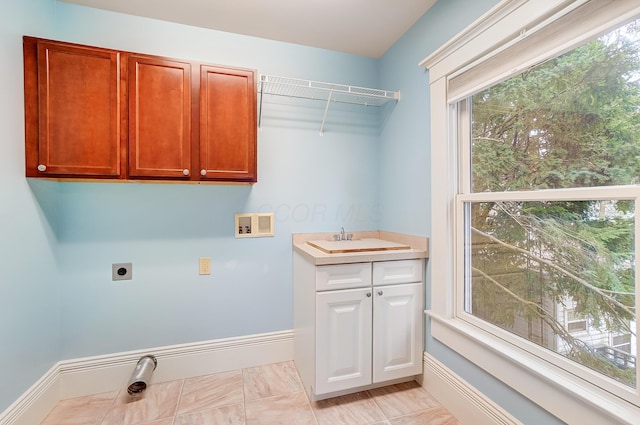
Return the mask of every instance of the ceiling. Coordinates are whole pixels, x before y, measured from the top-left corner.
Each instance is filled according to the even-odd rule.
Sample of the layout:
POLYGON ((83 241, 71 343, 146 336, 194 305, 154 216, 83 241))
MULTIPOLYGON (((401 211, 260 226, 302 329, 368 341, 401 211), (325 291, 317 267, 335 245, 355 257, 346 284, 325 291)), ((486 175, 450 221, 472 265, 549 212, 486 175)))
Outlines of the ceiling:
POLYGON ((383 55, 437 0, 60 0, 65 2, 118 12, 228 32, 305 45, 376 58, 383 55))

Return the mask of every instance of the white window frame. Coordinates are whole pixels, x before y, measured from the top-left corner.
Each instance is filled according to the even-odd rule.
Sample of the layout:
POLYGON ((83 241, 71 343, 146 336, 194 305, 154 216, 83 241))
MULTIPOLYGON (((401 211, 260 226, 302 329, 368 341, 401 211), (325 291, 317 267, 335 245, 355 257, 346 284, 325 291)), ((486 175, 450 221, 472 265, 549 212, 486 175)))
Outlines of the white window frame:
MULTIPOLYGON (((459 167, 461 161, 468 161, 469 152, 458 148, 458 134, 470 131, 462 123, 459 129, 457 118, 461 112, 458 101, 525 68, 566 51, 583 42, 599 35, 615 24, 620 24, 640 15, 640 4, 635 0, 592 0, 591 5, 607 6, 598 16, 581 17, 574 26, 563 28, 552 37, 540 38, 534 49, 516 49, 516 63, 509 67, 498 68, 494 74, 474 80, 473 69, 491 62, 491 58, 532 37, 554 27, 554 22, 588 4, 590 0, 503 0, 474 23, 419 64, 429 69, 431 113, 431 199, 432 211, 429 271, 431 284, 431 308, 428 312, 433 337, 437 339, 565 422, 590 424, 615 423, 636 424, 640 413, 640 392, 600 376, 576 363, 565 361, 559 363, 557 355, 534 344, 506 333, 464 312, 462 284, 464 273, 464 236, 463 203, 473 201, 496 200, 496 194, 471 194, 464 182, 469 182, 467 172, 459 167), (450 81, 463 74, 471 75, 450 93, 450 81), (522 50, 533 51, 530 57, 521 54, 522 50)), ((514 192, 500 195, 503 200, 529 200, 631 199, 636 201, 636 213, 640 212, 640 187, 565 189, 550 191, 514 192)), ((636 214, 636 231, 635 246, 640 248, 640 214, 636 214)))

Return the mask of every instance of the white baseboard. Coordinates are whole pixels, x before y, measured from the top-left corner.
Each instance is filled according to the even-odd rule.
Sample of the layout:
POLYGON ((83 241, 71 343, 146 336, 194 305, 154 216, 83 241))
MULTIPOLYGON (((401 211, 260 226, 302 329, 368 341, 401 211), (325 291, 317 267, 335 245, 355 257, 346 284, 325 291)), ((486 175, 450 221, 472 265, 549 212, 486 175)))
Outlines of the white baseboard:
MULTIPOLYGON (((0 425, 32 425, 40 423, 57 402, 64 399, 124 389, 138 359, 145 354, 152 354, 158 359, 158 366, 152 377, 151 383, 162 382, 292 360, 293 356, 293 331, 286 331, 184 344, 62 361, 55 365, 15 402, 0 414, 0 425)), ((475 425, 523 425, 521 423, 430 355, 425 352, 422 385, 463 423, 471 423, 475 425)))
POLYGON ((32 425, 39 424, 60 399, 59 396, 59 387, 57 365, 55 365, 35 383, 20 397, 2 413, 0 415, 0 425, 32 425))
POLYGON ((6 410, 0 414, 0 425, 30 425, 39 424, 58 401, 70 398, 124 389, 139 357, 152 353, 158 361, 158 365, 152 376, 151 383, 155 383, 293 360, 293 330, 285 331, 177 345, 62 361, 53 366, 50 370, 6 410))
POLYGON ((422 381, 422 386, 455 416, 461 423, 479 425, 523 425, 522 423, 453 372, 425 351, 424 356, 424 368, 422 381))

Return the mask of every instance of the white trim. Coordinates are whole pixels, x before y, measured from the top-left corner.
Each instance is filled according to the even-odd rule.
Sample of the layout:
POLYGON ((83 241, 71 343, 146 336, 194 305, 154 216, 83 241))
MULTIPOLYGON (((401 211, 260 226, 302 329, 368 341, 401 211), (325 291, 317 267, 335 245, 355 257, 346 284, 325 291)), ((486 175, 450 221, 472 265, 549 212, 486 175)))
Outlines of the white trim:
POLYGON ((420 66, 428 67, 431 84, 443 77, 451 81, 447 98, 451 102, 456 101, 532 66, 569 50, 582 42, 592 39, 605 32, 615 24, 627 22, 639 13, 640 7, 635 0, 503 0, 487 13, 439 49, 420 62, 420 66), (557 30, 562 25, 562 32, 557 30))
POLYGON ((429 69, 431 82, 450 75, 464 66, 505 44, 510 44, 515 40, 522 38, 521 34, 524 27, 520 22, 534 22, 539 21, 575 4, 583 4, 585 0, 503 0, 453 38, 420 62, 419 66, 429 69), (473 51, 473 55, 468 54, 473 51))
POLYGON ((0 414, 0 425, 31 425, 40 423, 57 402, 64 399, 123 389, 139 358, 146 354, 152 354, 158 359, 158 366, 152 377, 152 383, 162 382, 274 363, 293 360, 293 330, 284 331, 161 347, 69 360, 60 361, 8 408, 0 414))
POLYGON ((637 420, 640 415, 640 408, 610 393, 577 378, 569 373, 526 352, 498 338, 483 334, 475 327, 461 320, 446 319, 431 311, 427 311, 431 319, 432 333, 434 337, 487 372, 495 376, 524 396, 532 400, 563 421, 572 424, 602 424, 609 423, 637 425, 637 420))
POLYGON ((479 425, 522 425, 522 423, 448 368, 434 357, 425 352, 424 357, 423 387, 456 417, 461 423, 479 425))
POLYGON ((3 412, 0 415, 0 425, 32 425, 41 423, 44 418, 60 399, 59 394, 59 385, 58 378, 59 374, 56 364, 35 383, 20 397, 3 412))
POLYGON ((442 78, 430 86, 431 110, 431 178, 432 182, 431 203, 431 241, 437 241, 438 251, 430 249, 429 263, 431 276, 431 300, 438 300, 437 304, 432 302, 432 308, 437 308, 441 314, 452 317, 454 296, 453 291, 453 242, 449 237, 454 231, 453 222, 454 200, 450 193, 456 193, 454 173, 457 173, 457 145, 448 143, 449 131, 456 130, 447 128, 451 122, 449 118, 450 110, 438 106, 447 105, 446 80, 442 78))

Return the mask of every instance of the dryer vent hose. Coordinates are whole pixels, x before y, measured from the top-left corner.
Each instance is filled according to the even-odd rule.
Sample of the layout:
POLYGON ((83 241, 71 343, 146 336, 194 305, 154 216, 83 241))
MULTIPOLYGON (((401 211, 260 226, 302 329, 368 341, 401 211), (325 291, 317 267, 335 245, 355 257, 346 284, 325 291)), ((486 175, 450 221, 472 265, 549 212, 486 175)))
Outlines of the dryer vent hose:
POLYGON ((130 395, 134 395, 142 393, 146 389, 152 374, 156 368, 157 361, 154 355, 147 355, 140 358, 129 380, 127 390, 130 395))

